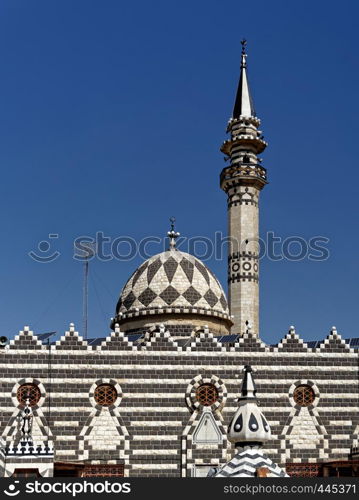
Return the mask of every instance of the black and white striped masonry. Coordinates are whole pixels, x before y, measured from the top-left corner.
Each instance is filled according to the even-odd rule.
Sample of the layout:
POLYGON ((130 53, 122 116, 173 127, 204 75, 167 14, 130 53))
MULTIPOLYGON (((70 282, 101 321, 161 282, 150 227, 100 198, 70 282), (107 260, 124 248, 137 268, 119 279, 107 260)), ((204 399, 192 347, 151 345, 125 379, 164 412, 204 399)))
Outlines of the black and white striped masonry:
POLYGON ((69 331, 51 346, 44 345, 29 328, 25 328, 0 351, 0 405, 2 412, 0 431, 5 446, 11 446, 17 433, 16 420, 22 408, 15 395, 20 385, 31 383, 37 385, 41 394, 39 401, 33 408, 33 436, 37 444, 53 441, 55 470, 59 463, 115 464, 124 466, 124 475, 132 477, 185 477, 202 474, 211 467, 222 467, 234 454, 225 430, 237 410, 238 366, 251 365, 256 371, 256 381, 261 398, 261 408, 272 431, 272 439, 263 445, 263 454, 285 467, 288 462, 318 464, 340 458, 347 458, 358 440, 359 422, 358 351, 350 347, 333 327, 328 337, 315 347, 309 347, 292 328, 277 345, 267 345, 250 332, 238 338, 234 344, 222 343, 206 327, 187 345, 179 345, 164 327, 155 328, 146 341, 136 345, 117 327, 97 346, 83 339, 71 324, 69 331), (118 396, 113 406, 99 408, 94 401, 94 392, 97 384, 112 383, 118 396), (206 415, 196 399, 196 389, 202 384, 214 384, 219 397, 206 415), (300 407, 292 397, 296 388, 304 383, 314 389, 315 401, 308 407, 300 407), (204 417, 216 432, 219 440, 208 443, 195 437, 204 417))
POLYGON ((37 440, 38 436, 34 436, 34 419, 28 396, 23 407, 17 414, 13 425, 16 421, 16 430, 8 442, 1 443, 0 462, 0 470, 3 469, 3 476, 11 476, 16 469, 32 469, 37 468, 42 476, 53 476, 54 456, 53 443, 47 438, 44 440, 37 440))

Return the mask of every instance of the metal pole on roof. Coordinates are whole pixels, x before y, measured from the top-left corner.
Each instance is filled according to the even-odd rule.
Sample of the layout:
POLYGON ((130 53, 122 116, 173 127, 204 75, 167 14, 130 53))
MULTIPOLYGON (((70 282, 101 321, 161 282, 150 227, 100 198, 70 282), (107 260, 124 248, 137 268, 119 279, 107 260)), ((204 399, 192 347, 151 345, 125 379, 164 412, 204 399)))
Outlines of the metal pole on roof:
POLYGON ((87 339, 88 333, 88 284, 89 264, 87 256, 84 262, 83 290, 83 335, 84 339, 87 339))
POLYGON ((86 242, 86 254, 84 257, 83 285, 83 338, 87 340, 88 334, 88 288, 89 266, 89 259, 94 257, 96 254, 96 245, 95 241, 91 242, 86 242))

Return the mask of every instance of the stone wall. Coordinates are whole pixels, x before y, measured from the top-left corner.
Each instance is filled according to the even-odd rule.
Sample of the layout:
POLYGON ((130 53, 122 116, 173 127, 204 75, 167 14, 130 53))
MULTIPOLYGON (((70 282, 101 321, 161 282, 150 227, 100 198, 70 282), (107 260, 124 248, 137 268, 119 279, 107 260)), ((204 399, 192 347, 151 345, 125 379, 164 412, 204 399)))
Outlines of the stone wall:
POLYGON ((281 464, 288 462, 313 462, 331 460, 348 455, 359 425, 358 351, 351 350, 334 329, 319 348, 311 349, 292 331, 276 346, 266 346, 253 334, 246 334, 233 346, 222 345, 207 331, 200 333, 188 346, 180 347, 163 328, 159 328, 144 345, 134 346, 118 328, 99 346, 91 347, 71 328, 54 346, 45 346, 26 328, 0 352, 0 403, 2 412, 0 433, 6 442, 13 440, 14 422, 19 411, 15 390, 22 382, 33 382, 41 386, 41 399, 33 411, 39 433, 54 440, 55 462, 82 461, 86 463, 124 463, 126 476, 183 476, 202 473, 210 465, 224 464, 233 453, 226 439, 226 428, 237 407, 243 364, 252 365, 263 412, 271 426, 273 437, 266 450, 272 459, 281 464), (195 400, 195 387, 202 383, 214 383, 218 390, 218 401, 210 409, 213 419, 208 421, 213 428, 212 436, 221 436, 204 442, 199 439, 204 408, 195 400), (115 404, 107 408, 99 406, 94 399, 94 390, 101 383, 112 383, 116 388, 118 396, 115 404), (313 405, 305 408, 296 405, 292 397, 294 388, 303 383, 311 383, 316 395, 313 405))

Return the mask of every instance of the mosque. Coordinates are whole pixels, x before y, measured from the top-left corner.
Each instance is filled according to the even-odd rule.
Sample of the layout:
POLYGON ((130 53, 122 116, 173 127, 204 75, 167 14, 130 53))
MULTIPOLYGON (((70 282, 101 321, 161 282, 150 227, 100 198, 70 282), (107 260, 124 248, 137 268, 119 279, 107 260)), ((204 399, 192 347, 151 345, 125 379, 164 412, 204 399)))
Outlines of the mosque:
POLYGON ((221 147, 227 162, 220 175, 220 187, 226 193, 228 212, 228 298, 219 281, 206 265, 195 257, 176 248, 177 233, 173 224, 170 230, 168 250, 148 259, 135 270, 121 291, 110 327, 111 332, 95 339, 82 339, 72 323, 60 340, 54 341, 46 334, 40 335, 26 327, 0 348, 1 393, 0 450, 0 475, 5 476, 144 477, 338 476, 359 476, 358 440, 359 424, 358 339, 346 339, 333 327, 325 339, 305 343, 292 328, 276 345, 266 345, 259 336, 259 194, 267 183, 267 173, 260 156, 267 146, 254 107, 247 76, 247 53, 243 42, 240 77, 233 111, 227 127, 228 138, 221 147))

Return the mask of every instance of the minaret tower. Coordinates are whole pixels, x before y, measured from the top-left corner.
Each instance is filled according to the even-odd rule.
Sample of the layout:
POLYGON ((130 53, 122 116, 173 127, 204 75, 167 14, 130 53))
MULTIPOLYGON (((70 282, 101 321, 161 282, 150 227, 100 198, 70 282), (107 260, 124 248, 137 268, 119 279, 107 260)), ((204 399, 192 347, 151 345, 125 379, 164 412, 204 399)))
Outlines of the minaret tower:
POLYGON ((256 116, 247 78, 246 41, 242 40, 241 69, 239 83, 233 113, 227 128, 230 138, 223 143, 221 150, 226 156, 225 160, 230 162, 221 172, 220 181, 221 188, 227 193, 228 201, 228 270, 229 304, 233 322, 232 333, 238 333, 242 334, 250 327, 254 333, 259 334, 259 193, 267 183, 265 170, 258 155, 263 152, 267 145, 259 129, 260 121, 256 116))

